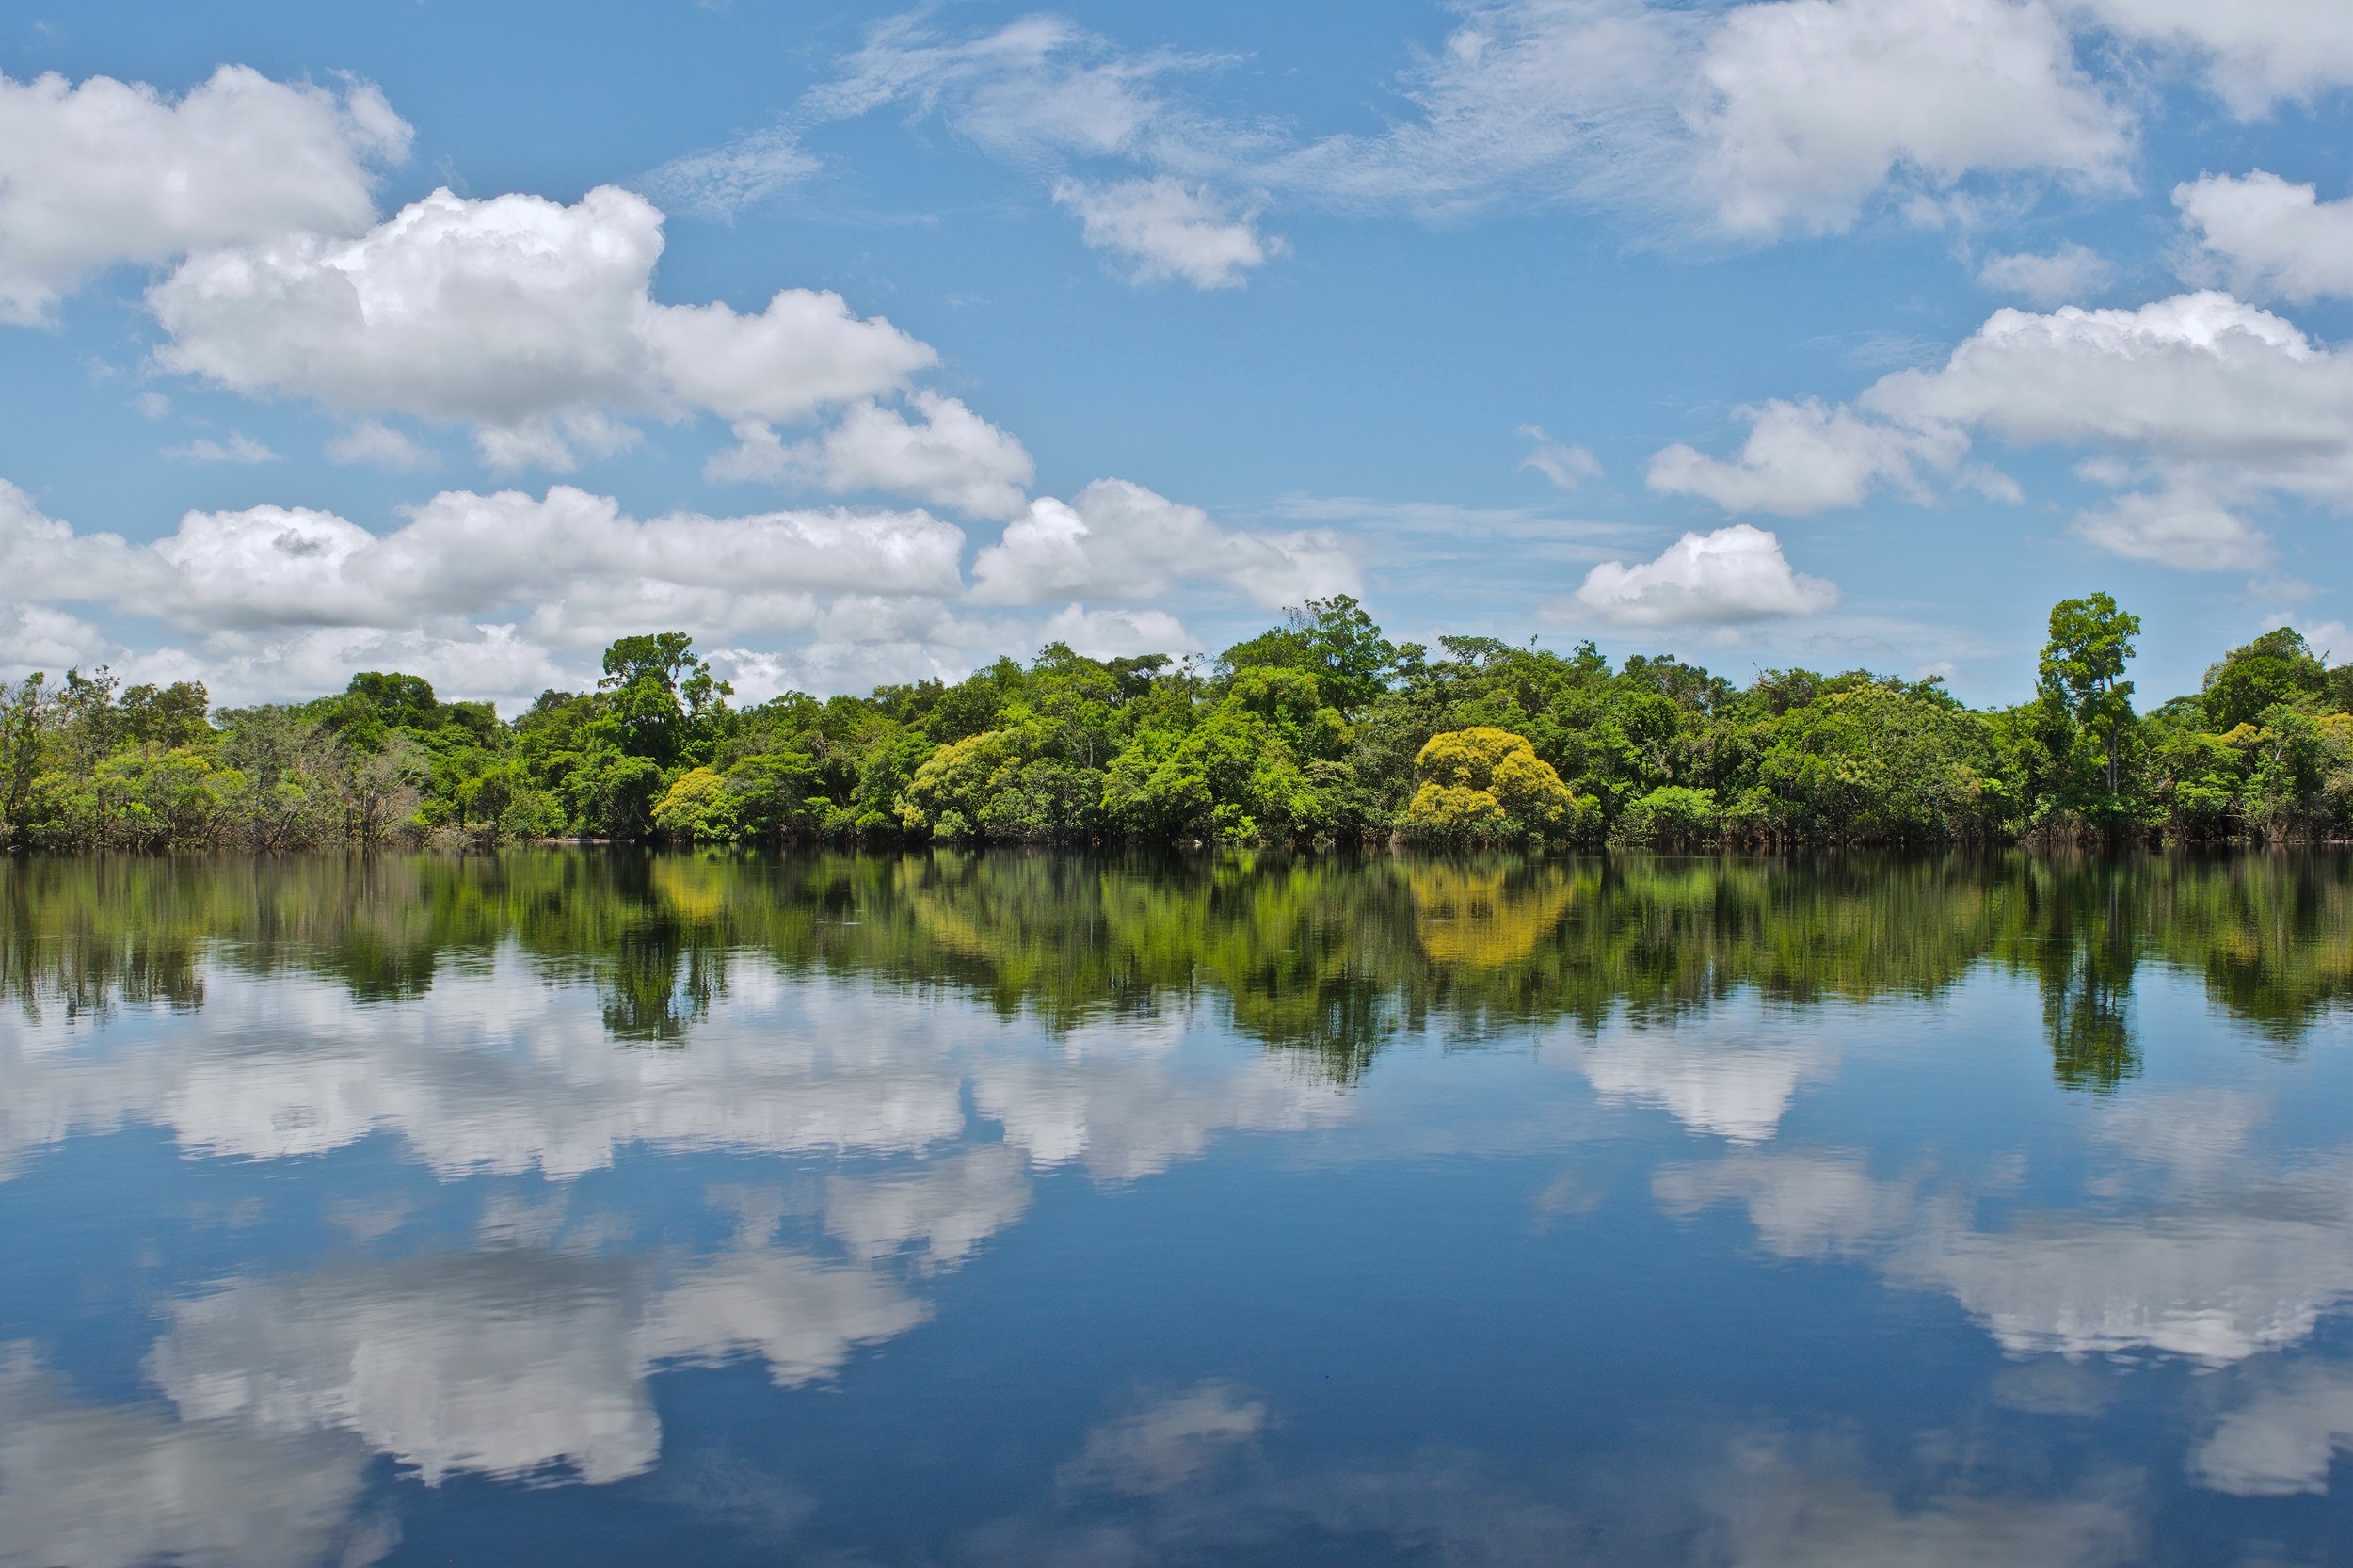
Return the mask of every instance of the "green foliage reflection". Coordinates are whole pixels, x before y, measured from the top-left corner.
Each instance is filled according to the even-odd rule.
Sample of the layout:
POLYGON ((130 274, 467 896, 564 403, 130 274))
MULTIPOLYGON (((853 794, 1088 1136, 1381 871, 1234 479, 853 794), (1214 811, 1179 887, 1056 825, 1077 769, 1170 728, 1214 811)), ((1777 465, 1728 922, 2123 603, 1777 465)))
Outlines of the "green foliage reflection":
POLYGON ((949 993, 1061 1030, 1207 1002, 1240 1032, 1337 1081, 1353 1081, 1391 1039, 1430 1030, 1458 1043, 1562 1024, 1592 1032, 1614 1016, 1665 1023, 1746 990, 1789 1005, 1938 994, 1984 963, 2035 981, 2058 1082, 2108 1093, 2137 1073, 2133 987, 2150 966, 2199 978, 2214 1004, 2286 1050, 2324 1014, 2353 1000, 2353 858, 2338 853, 2111 858, 2032 855, 1763 858, 1281 856, 1256 852, 1165 858, 1025 852, 735 856, 535 850, 475 857, 45 858, 0 864, 0 993, 29 1017, 203 1005, 208 970, 328 977, 362 1003, 404 1000, 508 951, 548 981, 595 986, 609 1032, 626 1042, 682 1045, 737 973, 845 976, 900 991, 949 993))

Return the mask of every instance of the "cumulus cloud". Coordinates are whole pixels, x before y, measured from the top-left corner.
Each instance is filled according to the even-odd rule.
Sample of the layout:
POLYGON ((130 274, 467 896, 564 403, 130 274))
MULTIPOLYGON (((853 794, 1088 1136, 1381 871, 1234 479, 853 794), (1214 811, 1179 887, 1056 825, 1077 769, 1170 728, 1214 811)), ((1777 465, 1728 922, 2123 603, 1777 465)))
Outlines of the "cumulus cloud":
POLYGON ((960 569, 964 531, 921 510, 808 509, 719 517, 686 512, 636 520, 611 498, 557 484, 544 493, 442 491, 382 533, 325 510, 273 505, 187 513, 163 539, 135 545, 112 534, 82 534, 42 513, 22 490, 0 481, 0 567, 18 601, 0 610, 0 666, 48 669, 106 662, 135 680, 204 679, 221 700, 278 700, 341 685, 354 669, 397 667, 424 675, 448 695, 512 702, 593 679, 593 655, 615 636, 660 626, 688 632, 751 701, 792 688, 827 693, 911 679, 958 680, 981 664, 1059 640, 1090 656, 1199 651, 1201 644, 1169 610, 1068 600, 1046 615, 973 608, 1151 594, 1187 584, 1272 606, 1353 586, 1354 570, 1335 538, 1321 532, 1255 534, 1220 528, 1194 510, 1114 481, 1090 487, 1073 505, 1043 500, 1023 515, 1085 519, 1057 552, 1010 528, 1011 545, 985 550, 991 575, 970 587, 960 569), (60 605, 90 606, 187 634, 189 645, 136 654, 60 605))
POLYGON ((1280 249, 1280 242, 1263 239, 1255 227, 1253 212, 1238 211, 1207 189, 1162 176, 1096 186, 1066 178, 1054 185, 1053 200, 1079 215, 1085 244, 1124 259, 1135 282, 1178 280, 1203 290, 1242 286, 1245 274, 1280 249))
POLYGON ((2229 508, 2192 489, 2169 489, 2121 495, 2103 506, 2081 513, 2073 523, 2077 534, 2106 552, 2121 556, 2198 571, 2249 570, 2265 565, 2271 555, 2266 536, 2229 508))
POLYGON ((1695 119, 1702 140, 1700 168, 1725 228, 1745 234, 1843 231, 1859 216, 1864 201, 1901 168, 1938 187, 1949 187, 1968 173, 2049 172, 2081 184, 2121 188, 2132 140, 2130 120, 2075 63, 2071 39, 2046 7, 2016 0, 1773 0, 1733 8, 1706 47, 1698 68, 1708 92, 1695 119))
POLYGON ((2070 10, 2125 38, 2149 43, 2201 62, 2210 85, 2242 119, 2257 118, 2283 101, 2308 99, 2328 88, 2353 85, 2353 20, 2335 0, 2235 0, 2230 4, 2206 4, 2200 0, 2072 0, 2070 10))
POLYGON ((2324 1493, 2334 1455, 2353 1453, 2353 1367, 2311 1363, 2297 1365, 2262 1382, 2253 1395, 2229 1410, 2189 1456, 2191 1477, 2209 1489, 2243 1496, 2272 1496, 2324 1493))
POLYGON ((1917 499, 1926 495, 1918 469, 1953 471, 1966 448, 1965 439, 1951 429, 1902 426, 1864 419, 1846 407, 1830 407, 1816 399, 1792 402, 1777 399, 1741 411, 1751 429, 1739 455, 1729 460, 1715 459, 1681 443, 1661 450, 1651 459, 1646 481, 1655 491, 1699 496, 1730 512, 1762 512, 1793 517, 1858 504, 1877 488, 1890 486, 1917 499))
POLYGON ((2176 186, 2172 198, 2201 247, 2200 265, 2222 275, 2238 293, 2299 301, 2353 296, 2353 197, 2322 203, 2312 184, 2295 184, 2266 172, 2257 171, 2244 177, 2208 176, 2176 186))
MULTIPOLYGON (((822 509, 717 517, 683 512, 644 520, 627 516, 613 499, 557 485, 545 493, 447 491, 410 510, 402 525, 380 535, 329 511, 272 505, 186 514, 173 532, 148 545, 75 530, 42 515, 21 490, 0 483, 0 563, 26 608, 14 643, 43 668, 62 663, 63 643, 79 646, 80 624, 61 616, 37 625, 32 606, 88 603, 195 634, 201 658, 173 654, 224 692, 282 694, 339 683, 354 668, 399 664, 463 694, 515 698, 581 679, 564 673, 615 635, 653 626, 675 627, 719 645, 754 637, 824 635, 858 644, 883 641, 913 626, 935 632, 963 592, 961 530, 922 511, 822 509)), ((1029 647, 1035 626, 981 628, 989 653, 1029 647)))
POLYGON ((43 606, 0 604, 0 668, 11 672, 85 667, 107 663, 115 644, 93 625, 69 614, 43 606))
POLYGON ((1359 578, 1337 536, 1322 530, 1253 533, 1221 527, 1198 508, 1176 503, 1126 480, 1098 480, 1065 502, 1043 497, 1006 528, 999 543, 982 550, 974 564, 975 599, 984 602, 1029 603, 1065 598, 1146 599, 1162 595, 1180 583, 1212 583, 1235 588, 1263 609, 1297 603, 1309 597, 1359 590, 1359 578))
POLYGON ((1769 1021, 1748 1017, 1728 1031, 1687 1020, 1669 1030, 1623 1025, 1593 1041, 1575 1060, 1603 1103, 1645 1105, 1664 1110, 1687 1128, 1747 1144, 1771 1139, 1801 1085, 1831 1078, 1837 1063, 1811 1032, 1782 1038, 1769 1021))
POLYGON ((822 165, 789 130, 772 128, 737 138, 724 147, 685 154, 648 173, 641 183, 647 194, 669 208, 723 220, 813 174, 822 165))
POLYGON ((609 417, 707 411, 726 417, 785 420, 897 389, 936 355, 881 318, 857 318, 837 294, 785 289, 757 316, 723 305, 670 306, 651 300, 651 274, 663 248, 662 214, 635 194, 603 185, 569 207, 527 194, 472 200, 440 189, 354 241, 312 232, 195 254, 149 292, 149 303, 169 339, 156 352, 164 366, 247 393, 296 392, 355 416, 400 413, 472 426, 488 458, 503 466, 568 466, 574 445, 609 450, 632 438, 609 417))
POLYGON ((8 584, 9 597, 20 605, 137 594, 154 589, 164 579, 151 552, 111 533, 80 534, 68 523, 45 516, 21 488, 0 479, 0 581, 8 584))
POLYGON ((1164 611, 1130 609, 1090 609, 1072 603, 1056 612, 1046 623, 1041 635, 1044 642, 1063 642, 1082 656, 1100 659, 1153 653, 1176 654, 1203 651, 1202 644, 1172 615, 1164 611))
POLYGON ((2022 297, 2033 304, 2046 307, 2081 299, 2106 287, 2115 278, 2115 267, 2103 255, 2076 242, 2067 242, 2049 253, 2017 252, 1992 256, 1979 268, 1977 280, 1987 289, 2022 297))
POLYGON ((83 1402, 21 1348, 0 1352, 0 1542, 16 1560, 95 1568, 131 1568, 164 1560, 202 1568, 305 1568, 328 1560, 362 1568, 384 1556, 398 1539, 390 1520, 361 1517, 365 1453, 355 1444, 253 1432, 238 1426, 180 1423, 150 1406, 114 1408, 83 1402))
POLYGON ((901 494, 970 515, 1003 520, 1021 514, 1034 475, 1034 462, 1017 439, 976 415, 960 400, 922 391, 911 398, 921 422, 869 400, 852 406, 838 423, 817 439, 788 444, 765 420, 744 420, 736 424, 737 445, 716 454, 705 465, 706 477, 721 480, 797 481, 838 492, 870 491, 901 494))
POLYGON ((2008 308, 1995 313, 1938 369, 1897 372, 1858 399, 1863 411, 1911 424, 1975 427, 2019 445, 2055 444, 2136 454, 2173 475, 2204 475, 2209 489, 2274 488, 2338 504, 2353 504, 2353 360, 2314 345, 2293 324, 2227 295, 2204 291, 2153 302, 2135 310, 2064 309, 2040 315, 2008 308))
POLYGON ((1176 1018, 1156 1041, 1135 1030, 1076 1029, 1063 1038, 1058 1055, 996 1058, 976 1064, 969 1080, 975 1107, 1002 1126, 1006 1142, 1021 1150, 1034 1168, 1078 1163, 1101 1184, 1122 1184, 1154 1175, 1200 1153, 1224 1130, 1298 1130, 1337 1122, 1352 1112, 1344 1091, 1304 1079, 1264 1055, 1205 1072, 1180 1049, 1183 1021, 1176 1018))
POLYGON ((983 1241, 1012 1224, 1026 1211, 1032 1193, 1023 1159, 1007 1144, 978 1146, 925 1168, 872 1177, 829 1176, 824 1206, 824 1226, 856 1257, 872 1263, 911 1248, 920 1263, 929 1268, 952 1268, 966 1259, 983 1241))
POLYGON ((247 244, 297 228, 348 233, 373 221, 375 169, 406 158, 412 134, 373 86, 355 83, 334 91, 304 84, 279 84, 244 66, 225 66, 175 101, 151 87, 98 76, 74 85, 54 72, 22 84, 0 75, 0 322, 30 323, 47 319, 58 300, 90 274, 113 263, 160 263, 195 248, 247 244))
POLYGON ((334 514, 274 506, 190 514, 152 550, 177 576, 164 611, 180 624, 196 626, 344 625, 398 629, 439 617, 481 616, 518 604, 559 600, 600 584, 633 588, 647 584, 742 595, 830 591, 944 595, 957 590, 961 531, 919 512, 788 512, 726 519, 681 513, 645 521, 626 517, 614 500, 558 485, 545 493, 446 491, 413 511, 403 527, 380 536, 334 514))
MULTIPOLYGON (((2191 1160, 2173 1159, 2169 1182, 2121 1210, 2110 1203, 2020 1209, 1997 1229, 1980 1224, 1968 1192, 1925 1192, 1918 1181, 1873 1178, 1853 1155, 1833 1152, 1743 1153, 1710 1168, 1662 1171, 1654 1193, 1667 1211, 1683 1215, 1718 1202, 1744 1207, 1767 1249, 1793 1258, 1869 1257, 1894 1283, 1947 1293, 2009 1353, 2086 1356, 2153 1351, 2221 1368, 2297 1344, 2353 1293, 2353 1261, 2343 1246, 2353 1221, 2345 1154, 2281 1168, 2209 1145, 2191 1160)), ((2226 1098, 2192 1094, 2173 1096, 2165 1109, 2177 1128, 2215 1117, 2237 1126, 2245 1112, 2226 1098)), ((2148 1153, 2117 1127, 2121 1155, 2131 1160, 2148 1153)), ((2250 1439, 2241 1471, 2253 1471, 2261 1445, 2250 1439)))
POLYGON ((2313 343, 2290 321, 2223 293, 2204 290, 2126 309, 1998 310, 1939 366, 1894 372, 1847 405, 1774 402, 1751 414, 1755 424, 1740 455, 1721 460, 1679 445, 1657 453, 1650 468, 1653 488, 1703 495, 1727 507, 1800 513, 1858 503, 1882 483, 1919 498, 1932 474, 2015 500, 2015 488, 1995 472, 1964 461, 1976 438, 1990 437, 2018 447, 2055 446, 2089 450, 2078 475, 2113 488, 2154 479, 2156 490, 2087 514, 2082 531, 2109 549, 2180 565, 2219 566, 2234 540, 2260 550, 2262 537, 2236 517, 2248 502, 2273 493, 2353 510, 2353 356, 2313 343))
POLYGON ((1877 1181, 1861 1160, 1848 1154, 1791 1152, 1778 1155, 1740 1154, 1705 1167, 1667 1166, 1654 1175, 1652 1195, 1662 1212, 1683 1219, 1717 1204, 1737 1203, 1745 1208, 1763 1245, 1778 1256, 1817 1260, 1861 1256, 1904 1232, 1916 1219, 1914 1195, 1908 1187, 1877 1181))
POLYGON ((236 1422, 270 1433, 348 1432, 436 1485, 456 1473, 521 1478, 559 1468, 590 1484, 611 1483, 653 1466, 662 1439, 647 1380, 660 1365, 716 1365, 747 1353, 766 1359, 774 1382, 788 1387, 831 1376, 859 1346, 895 1336, 926 1319, 929 1309, 886 1278, 762 1246, 702 1260, 661 1280, 638 1259, 570 1256, 525 1247, 424 1256, 388 1263, 334 1266, 289 1278, 247 1282, 170 1306, 168 1327, 149 1359, 152 1377, 188 1421, 236 1422))
POLYGON ((1687 533, 1654 560, 1630 566, 1609 561, 1593 568, 1566 607, 1616 627, 1732 626, 1775 617, 1814 614, 1833 607, 1840 597, 1833 584, 1792 570, 1774 534, 1742 523, 1706 534, 1687 533))

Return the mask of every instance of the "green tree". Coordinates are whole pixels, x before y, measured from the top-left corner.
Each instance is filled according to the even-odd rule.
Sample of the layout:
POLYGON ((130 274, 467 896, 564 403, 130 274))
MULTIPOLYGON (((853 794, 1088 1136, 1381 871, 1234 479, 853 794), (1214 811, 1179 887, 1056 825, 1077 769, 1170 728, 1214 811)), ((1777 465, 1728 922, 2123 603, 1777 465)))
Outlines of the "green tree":
POLYGON ((2201 696, 2209 727, 2220 734, 2259 720, 2265 710, 2281 705, 2301 708, 2320 707, 2329 694, 2329 674, 2320 659, 2314 656, 2300 632, 2281 626, 2232 651, 2206 671, 2201 696))
POLYGON ((2065 712, 2076 731, 2091 740, 2105 759, 2105 805, 2113 807, 2121 792, 2122 751, 2134 721, 2132 682, 2121 679, 2140 629, 2139 617, 2120 609, 2110 595, 2101 592, 2058 602, 2050 613, 2047 641, 2039 664, 2039 684, 2042 694, 2065 712))

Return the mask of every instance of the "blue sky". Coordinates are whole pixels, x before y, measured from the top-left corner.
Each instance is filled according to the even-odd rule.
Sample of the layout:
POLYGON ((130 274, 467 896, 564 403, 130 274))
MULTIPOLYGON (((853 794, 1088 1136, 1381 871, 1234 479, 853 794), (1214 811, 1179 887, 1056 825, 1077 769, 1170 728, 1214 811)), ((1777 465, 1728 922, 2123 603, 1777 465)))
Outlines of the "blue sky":
POLYGON ((386 666, 509 705, 585 678, 612 634, 688 629, 749 696, 950 674, 1061 635, 1087 651, 1215 650, 1305 595, 1354 590, 1400 638, 1455 632, 1686 654, 1738 680, 1781 664, 1942 674, 1974 701, 2023 696, 2051 600, 2105 586, 2143 616, 2141 692, 2185 690, 2218 650, 2283 620, 2352 657, 2344 516, 2353 508, 2352 9, 2330 0, 1769 0, 1737 6, 1534 0, 1448 5, 856 8, 727 6, 80 6, 0 25, 0 668, 108 663, 136 679, 205 678, 227 701, 300 695, 386 666))

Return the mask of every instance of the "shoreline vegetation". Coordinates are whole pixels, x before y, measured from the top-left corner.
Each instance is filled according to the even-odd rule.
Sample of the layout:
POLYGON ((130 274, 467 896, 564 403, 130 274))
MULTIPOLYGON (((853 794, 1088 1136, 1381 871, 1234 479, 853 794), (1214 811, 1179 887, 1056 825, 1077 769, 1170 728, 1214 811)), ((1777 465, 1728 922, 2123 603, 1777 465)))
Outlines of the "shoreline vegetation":
POLYGON ((1614 666, 1588 642, 1564 654, 1478 636, 1394 645, 1353 598, 1312 600, 1207 664, 1155 655, 1092 660, 1057 642, 1026 665, 1006 658, 952 685, 934 680, 823 700, 796 693, 741 707, 680 632, 622 637, 606 650, 595 691, 546 693, 510 722, 485 702, 442 702, 422 677, 372 671, 311 702, 214 711, 201 682, 125 687, 105 669, 0 683, 0 843, 12 853, 492 846, 560 838, 701 844, 1060 843, 1783 850, 1801 847, 2344 841, 2353 826, 2353 664, 2329 666, 2290 628, 2271 632, 2217 660, 2198 691, 2137 712, 2128 678, 2138 619, 2101 593, 2055 606, 2033 698, 2013 707, 1975 711, 1929 680, 1780 668, 1740 687, 1676 658, 1632 656, 1614 666))

